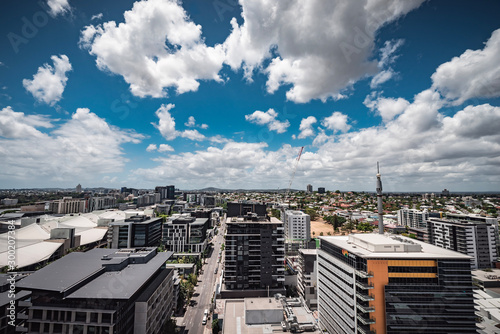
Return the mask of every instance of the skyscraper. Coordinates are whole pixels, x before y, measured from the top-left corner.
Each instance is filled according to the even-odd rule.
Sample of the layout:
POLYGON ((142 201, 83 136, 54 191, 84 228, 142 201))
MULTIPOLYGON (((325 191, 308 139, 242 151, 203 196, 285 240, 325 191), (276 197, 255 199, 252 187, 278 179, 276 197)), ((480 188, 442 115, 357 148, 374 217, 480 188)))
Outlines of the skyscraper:
POLYGON ((408 238, 374 234, 352 234, 348 236, 321 237, 321 246, 318 252, 318 306, 321 326, 330 333, 446 333, 476 333, 470 262, 471 257, 408 238))
POLYGON ((227 227, 225 249, 225 269, 224 274, 225 286, 227 290, 253 290, 244 294, 246 296, 266 296, 284 292, 284 232, 283 223, 277 218, 265 216, 261 218, 254 213, 241 217, 232 217, 226 221, 227 227))

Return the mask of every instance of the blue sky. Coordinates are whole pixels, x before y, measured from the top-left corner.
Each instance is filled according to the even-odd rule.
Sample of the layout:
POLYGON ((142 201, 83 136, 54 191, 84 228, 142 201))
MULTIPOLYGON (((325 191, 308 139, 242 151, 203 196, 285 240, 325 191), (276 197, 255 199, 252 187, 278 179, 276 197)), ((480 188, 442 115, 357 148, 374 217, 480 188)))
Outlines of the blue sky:
POLYGON ((376 162, 380 161, 386 191, 498 191, 500 184, 500 3, 496 1, 307 1, 188 0, 102 1, 43 0, 5 3, 1 12, 0 85, 0 188, 99 186, 148 188, 171 183, 182 189, 197 189, 211 186, 225 188, 286 188, 296 167, 292 188, 305 189, 307 184, 332 190, 374 190, 376 162), (301 146, 305 149, 298 164, 296 158, 301 146))

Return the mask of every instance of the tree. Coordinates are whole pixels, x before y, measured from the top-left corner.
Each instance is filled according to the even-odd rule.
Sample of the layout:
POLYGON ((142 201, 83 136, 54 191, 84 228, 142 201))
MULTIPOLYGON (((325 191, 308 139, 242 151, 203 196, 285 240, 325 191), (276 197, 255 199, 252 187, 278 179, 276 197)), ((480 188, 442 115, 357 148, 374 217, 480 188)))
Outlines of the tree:
POLYGON ((307 208, 303 211, 310 216, 311 221, 316 219, 317 218, 317 214, 316 210, 315 210, 311 208, 307 208))
POLYGON ((174 318, 170 318, 163 324, 161 333, 176 333, 176 319, 174 318))
POLYGON ((357 229, 361 231, 373 231, 373 229, 374 227, 370 224, 366 222, 362 222, 357 225, 357 229))
POLYGON ((352 222, 347 222, 349 223, 345 223, 343 227, 344 227, 344 229, 350 232, 354 229, 355 226, 354 225, 352 222))
POLYGON ((218 319, 213 319, 212 324, 212 333, 214 334, 218 334, 220 330, 219 323, 218 319))
POLYGON ((323 236, 325 234, 322 232, 320 232, 320 236, 323 236))
POLYGON ((315 235, 315 231, 312 232, 313 237, 313 239, 315 235))
POLYGON ((198 279, 196 275, 192 273, 188 275, 188 280, 193 286, 197 286, 196 285, 198 281, 198 279))
POLYGON ((279 219, 281 218, 281 211, 278 209, 271 209, 271 216, 279 219))

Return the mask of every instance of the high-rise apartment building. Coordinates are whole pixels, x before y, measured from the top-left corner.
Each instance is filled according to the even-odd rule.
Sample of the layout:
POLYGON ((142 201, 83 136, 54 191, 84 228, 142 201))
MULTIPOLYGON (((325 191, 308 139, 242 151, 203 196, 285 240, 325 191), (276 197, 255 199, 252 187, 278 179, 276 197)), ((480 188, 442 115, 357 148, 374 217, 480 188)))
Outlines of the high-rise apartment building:
POLYGON ((285 230, 284 231, 286 243, 288 248, 287 251, 297 251, 301 247, 305 247, 305 245, 310 239, 310 216, 302 211, 294 210, 283 210, 281 213, 281 220, 283 221, 285 230))
POLYGON ((146 333, 157 334, 162 333, 161 328, 163 324, 172 314, 174 304, 173 279, 173 270, 165 268, 165 262, 172 256, 171 252, 157 253, 156 248, 144 248, 135 250, 95 249, 85 252, 73 252, 17 282, 17 290, 31 292, 31 298, 27 305, 28 311, 23 315, 26 320, 23 331, 30 333, 77 333, 142 334, 146 333))
POLYGON ((299 249, 299 257, 297 269, 298 269, 297 282, 298 280, 297 289, 299 294, 304 300, 309 309, 313 310, 317 310, 317 249, 299 249))
POLYGON ((408 238, 376 234, 352 234, 348 236, 320 237, 321 245, 318 251, 318 307, 321 327, 332 333, 385 333, 389 334, 402 333, 476 333, 470 261, 469 256, 408 238))
POLYGON ((284 230, 283 223, 277 218, 265 216, 257 216, 257 214, 249 214, 243 217, 232 217, 226 221, 227 227, 225 238, 225 267, 224 274, 225 286, 227 290, 252 290, 251 294, 245 296, 267 296, 278 292, 283 294, 284 284, 284 230))
POLYGON ((159 186, 155 187, 155 193, 159 193, 160 195, 160 200, 169 199, 175 199, 175 187, 174 185, 170 185, 168 186, 159 186))
POLYGON ((402 225, 411 228, 426 228, 427 226, 426 222, 429 218, 429 213, 426 209, 422 211, 414 209, 401 209, 397 211, 397 217, 398 225, 402 225))
POLYGON ((308 193, 312 193, 313 191, 313 186, 310 184, 308 184, 307 187, 307 191, 308 193))
POLYGON ((427 223, 427 227, 429 239, 429 243, 446 249, 453 250, 472 257, 472 269, 491 268, 498 258, 497 247, 497 236, 498 238, 497 224, 493 223, 444 219, 430 218, 427 223))

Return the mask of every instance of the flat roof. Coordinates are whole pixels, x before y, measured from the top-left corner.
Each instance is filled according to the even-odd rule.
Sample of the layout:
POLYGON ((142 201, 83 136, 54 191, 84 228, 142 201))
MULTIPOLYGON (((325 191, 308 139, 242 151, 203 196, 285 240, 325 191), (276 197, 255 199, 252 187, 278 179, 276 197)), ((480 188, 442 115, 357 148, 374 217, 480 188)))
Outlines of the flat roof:
POLYGON ((93 274, 103 269, 101 259, 105 255, 109 255, 117 251, 114 249, 104 249, 96 248, 84 253, 80 252, 73 252, 54 262, 40 269, 17 283, 17 287, 22 288, 29 289, 46 290, 59 292, 63 292, 93 274))
POLYGON ((317 255, 317 249, 299 249, 299 252, 304 254, 307 255, 317 255))
POLYGON ((17 282, 17 287, 30 290, 45 290, 63 293, 82 283, 82 286, 65 298, 99 298, 126 299, 131 297, 146 281, 153 273, 161 267, 172 254, 172 252, 160 252, 146 263, 129 264, 123 269, 116 271, 106 271, 104 264, 111 264, 121 262, 124 257, 134 258, 150 252, 140 252, 128 254, 122 250, 96 248, 84 253, 78 252, 71 253, 17 282), (106 255, 111 260, 103 260, 106 255), (89 283, 83 283, 90 279, 89 283), (116 257, 111 256, 116 253, 116 257))
POLYGON ((328 242, 344 249, 351 253, 364 258, 388 258, 392 259, 399 258, 436 259, 461 259, 459 260, 471 259, 471 257, 454 251, 449 250, 423 242, 413 239, 401 236, 395 236, 386 234, 382 235, 377 233, 369 233, 367 234, 353 234, 346 236, 325 236, 319 237, 322 242, 328 242), (356 239, 369 244, 379 247, 390 246, 399 246, 410 242, 421 246, 420 251, 394 252, 389 252, 371 251, 362 247, 362 243, 356 243, 356 239))
POLYGON ((120 271, 116 271, 106 272, 66 297, 67 299, 76 298, 85 298, 124 299, 130 299, 146 282, 168 259, 173 252, 161 252, 146 263, 142 264, 130 264, 120 271))
POLYGON ((268 297, 270 298, 245 298, 244 302, 245 304, 245 309, 248 310, 275 310, 277 309, 282 310, 283 308, 281 302, 280 302, 273 297, 268 297))
POLYGON ((481 270, 473 270, 472 273, 473 278, 477 279, 481 281, 500 281, 500 269, 498 269, 494 268, 489 270, 492 270, 488 272, 481 270))

